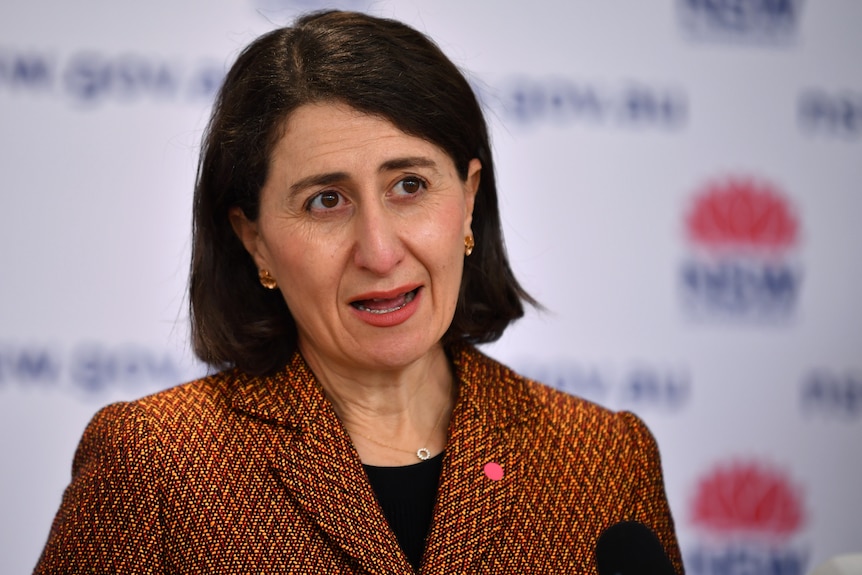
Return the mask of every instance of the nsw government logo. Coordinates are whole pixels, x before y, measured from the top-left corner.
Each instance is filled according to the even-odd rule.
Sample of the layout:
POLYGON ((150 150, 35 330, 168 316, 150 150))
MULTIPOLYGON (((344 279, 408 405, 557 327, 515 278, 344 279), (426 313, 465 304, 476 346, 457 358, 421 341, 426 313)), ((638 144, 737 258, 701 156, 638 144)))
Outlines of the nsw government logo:
POLYGON ((685 550, 685 563, 687 572, 694 575, 801 575, 807 572, 809 549, 798 540, 806 521, 801 493, 785 473, 759 461, 735 461, 718 465, 706 473, 699 481, 692 500, 688 519, 697 534, 696 542, 685 550))
POLYGON ((676 0, 677 12, 680 24, 686 35, 692 40, 713 42, 780 45, 791 44, 796 38, 802 0, 676 0))
POLYGON ((789 200, 778 188, 767 182, 744 177, 730 177, 710 182, 697 192, 685 219, 685 227, 690 253, 681 266, 680 289, 686 312, 697 318, 725 318, 729 319, 778 320, 788 318, 794 311, 802 278, 801 266, 796 260, 795 253, 800 233, 800 225, 789 200))

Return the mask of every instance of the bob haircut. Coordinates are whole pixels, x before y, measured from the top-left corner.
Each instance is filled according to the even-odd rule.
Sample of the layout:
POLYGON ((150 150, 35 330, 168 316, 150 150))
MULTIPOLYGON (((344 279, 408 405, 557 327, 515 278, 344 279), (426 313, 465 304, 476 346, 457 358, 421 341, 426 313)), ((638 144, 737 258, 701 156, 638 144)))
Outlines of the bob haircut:
POLYGON ((466 180, 469 161, 478 157, 482 166, 480 186, 475 200, 472 224, 476 243, 473 255, 466 259, 455 316, 441 343, 447 347, 459 342, 480 343, 498 340, 507 326, 524 314, 523 302, 536 304, 516 280, 509 265, 503 241, 492 157, 486 123, 474 92, 458 69, 428 37, 400 22, 352 12, 326 11, 301 16, 294 25, 267 33, 245 48, 231 67, 218 94, 202 146, 193 203, 193 236, 189 291, 192 344, 198 358, 215 368, 235 367, 255 375, 271 374, 286 364, 297 347, 296 324, 279 291, 265 289, 259 284, 256 266, 233 231, 228 210, 238 206, 251 222, 258 219, 260 192, 266 180, 270 157, 290 114, 302 105, 321 102, 344 103, 362 112, 384 118, 404 132, 435 144, 451 157, 461 180, 466 180))

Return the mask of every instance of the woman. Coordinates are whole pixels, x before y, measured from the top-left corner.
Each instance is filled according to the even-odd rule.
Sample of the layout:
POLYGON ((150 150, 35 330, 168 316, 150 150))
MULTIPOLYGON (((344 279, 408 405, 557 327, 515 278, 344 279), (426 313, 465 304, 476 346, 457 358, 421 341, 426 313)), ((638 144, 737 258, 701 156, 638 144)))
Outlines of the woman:
POLYGON ((194 205, 194 237, 190 289, 194 349, 200 358, 222 372, 135 402, 112 405, 97 414, 86 431, 75 459, 72 478, 36 573, 595 573, 594 548, 603 529, 622 520, 641 521, 656 532, 679 573, 683 570, 665 495, 655 441, 633 414, 616 414, 527 380, 478 352, 472 344, 496 340, 531 300, 513 277, 503 246, 488 133, 480 108, 465 78, 428 38, 400 23, 353 13, 314 13, 258 39, 244 51, 225 78, 204 143, 194 205))

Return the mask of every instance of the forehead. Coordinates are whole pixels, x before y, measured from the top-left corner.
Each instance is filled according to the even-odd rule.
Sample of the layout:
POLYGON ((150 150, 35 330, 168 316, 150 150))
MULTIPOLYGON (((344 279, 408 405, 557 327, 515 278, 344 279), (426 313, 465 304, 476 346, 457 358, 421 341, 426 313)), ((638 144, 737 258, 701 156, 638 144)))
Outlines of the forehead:
POLYGON ((274 147, 271 160, 274 169, 290 167, 290 171, 313 171, 325 168, 347 169, 352 165, 356 167, 377 165, 394 157, 407 156, 425 156, 441 164, 453 164, 447 153, 431 142, 404 132, 387 119, 362 112, 343 103, 314 103, 300 106, 285 120, 281 134, 274 147), (332 163, 344 165, 334 167, 332 163))

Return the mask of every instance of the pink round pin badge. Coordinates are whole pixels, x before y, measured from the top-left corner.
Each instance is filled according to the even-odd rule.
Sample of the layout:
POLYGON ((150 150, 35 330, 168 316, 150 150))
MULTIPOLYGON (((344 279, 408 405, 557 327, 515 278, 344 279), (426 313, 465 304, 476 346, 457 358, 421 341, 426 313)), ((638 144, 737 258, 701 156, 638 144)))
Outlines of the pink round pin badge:
POLYGON ((494 462, 489 462, 484 465, 483 469, 485 476, 489 479, 493 481, 497 481, 501 480, 504 476, 504 470, 498 463, 494 462))

